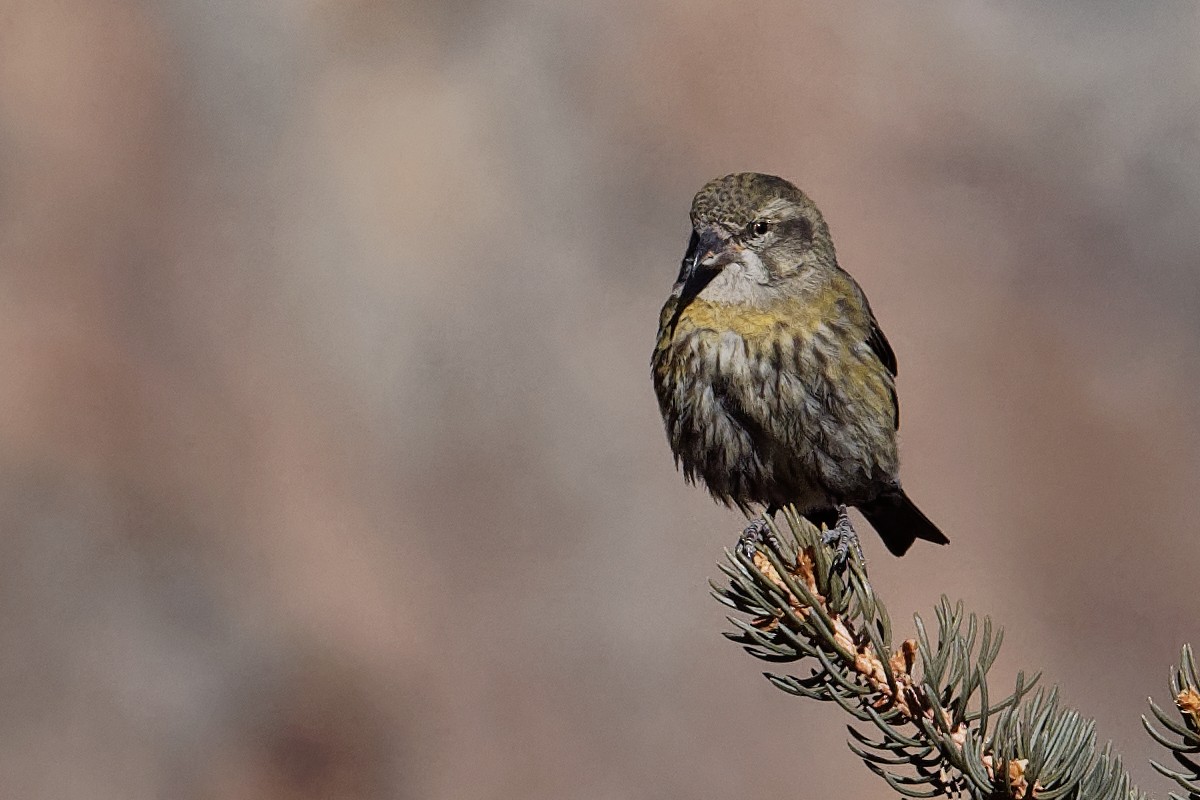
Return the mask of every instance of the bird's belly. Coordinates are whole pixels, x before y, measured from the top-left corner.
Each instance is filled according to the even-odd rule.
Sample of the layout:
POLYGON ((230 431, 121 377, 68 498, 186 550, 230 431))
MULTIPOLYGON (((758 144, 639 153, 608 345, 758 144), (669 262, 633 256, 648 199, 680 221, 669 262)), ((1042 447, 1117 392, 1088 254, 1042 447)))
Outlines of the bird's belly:
POLYGON ((739 414, 728 412, 709 386, 696 388, 697 399, 684 409, 672 440, 679 460, 686 476, 694 481, 698 476, 718 500, 741 507, 757 504, 781 506, 793 503, 802 510, 830 507, 831 501, 805 456, 808 448, 798 448, 764 434, 739 414))
POLYGON ((819 481, 803 435, 787 440, 777 435, 778 420, 772 418, 772 407, 779 408, 774 378, 755 363, 743 339, 728 332, 720 337, 691 337, 677 344, 663 369, 656 371, 656 385, 673 451, 688 480, 702 480, 714 497, 725 503, 746 508, 754 504, 777 505, 794 504, 802 510, 828 507, 831 500, 819 481), (670 376, 664 382, 657 379, 659 372, 670 376))
POLYGON ((704 336, 695 334, 674 342, 662 364, 656 364, 656 384, 673 451, 689 480, 702 479, 713 495, 724 502, 744 507, 757 503, 772 505, 795 504, 801 511, 828 508, 838 502, 852 503, 870 494, 896 470, 894 427, 868 404, 861 403, 832 382, 828 373, 796 343, 781 365, 778 351, 729 332, 704 336))

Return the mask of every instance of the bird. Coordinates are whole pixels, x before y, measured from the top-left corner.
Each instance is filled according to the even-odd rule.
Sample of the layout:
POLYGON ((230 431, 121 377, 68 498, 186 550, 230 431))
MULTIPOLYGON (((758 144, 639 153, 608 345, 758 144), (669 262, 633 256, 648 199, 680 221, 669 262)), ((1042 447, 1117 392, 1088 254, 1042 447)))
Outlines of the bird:
POLYGON ((711 180, 695 195, 690 212, 692 230, 678 277, 660 313, 658 333, 651 361, 653 384, 676 465, 689 483, 702 482, 714 499, 755 518, 738 541, 747 548, 771 539, 767 519, 788 505, 825 530, 824 542, 834 546, 843 564, 850 545, 862 552, 847 507, 858 508, 893 555, 903 555, 917 539, 946 545, 949 540, 914 504, 900 483, 897 441, 899 406, 896 390, 897 359, 858 283, 839 265, 828 226, 816 204, 791 182, 773 175, 746 171, 711 180))

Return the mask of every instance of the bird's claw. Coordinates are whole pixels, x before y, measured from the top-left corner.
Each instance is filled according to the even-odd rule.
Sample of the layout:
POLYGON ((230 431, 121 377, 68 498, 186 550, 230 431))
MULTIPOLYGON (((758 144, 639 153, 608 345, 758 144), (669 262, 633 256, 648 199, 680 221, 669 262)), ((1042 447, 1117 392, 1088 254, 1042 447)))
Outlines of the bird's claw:
POLYGON ((752 560, 760 545, 773 550, 779 551, 779 542, 772 531, 765 515, 751 521, 746 527, 739 538, 737 547, 746 559, 752 560))
POLYGON ((857 533, 848 515, 845 505, 838 507, 838 516, 836 524, 832 529, 826 529, 822 534, 822 541, 824 545, 834 548, 832 566, 834 570, 841 570, 848 564, 851 546, 853 547, 861 564, 866 562, 857 533))

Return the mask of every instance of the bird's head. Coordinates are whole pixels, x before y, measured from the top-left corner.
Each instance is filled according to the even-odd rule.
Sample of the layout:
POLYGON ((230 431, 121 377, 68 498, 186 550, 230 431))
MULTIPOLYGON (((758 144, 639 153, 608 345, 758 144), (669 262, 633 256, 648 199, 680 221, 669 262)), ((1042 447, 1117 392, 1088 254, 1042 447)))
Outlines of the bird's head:
POLYGON ((759 173, 737 173, 710 181, 695 196, 691 210, 693 232, 677 286, 682 295, 694 297, 703 291, 714 299, 738 302, 764 301, 814 270, 830 269, 837 263, 827 225, 813 201, 790 182, 778 177, 759 173))

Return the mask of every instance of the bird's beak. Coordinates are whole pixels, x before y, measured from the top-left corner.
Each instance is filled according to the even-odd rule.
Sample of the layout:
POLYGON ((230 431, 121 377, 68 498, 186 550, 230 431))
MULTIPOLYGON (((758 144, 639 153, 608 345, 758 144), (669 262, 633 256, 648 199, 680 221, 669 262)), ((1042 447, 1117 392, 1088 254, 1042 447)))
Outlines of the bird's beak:
POLYGON ((721 271, 726 264, 736 260, 736 252, 730 242, 722 240, 715 232, 707 231, 700 233, 693 231, 681 267, 673 293, 678 298, 670 326, 672 331, 683 311, 721 271))
POLYGON ((696 268, 717 270, 736 259, 734 249, 728 240, 722 240, 714 231, 708 230, 698 236, 695 260, 696 268))
POLYGON ((713 231, 707 230, 702 233, 693 232, 687 251, 684 257, 677 285, 682 291, 682 295, 689 299, 693 298, 720 272, 724 265, 734 260, 734 254, 728 242, 723 240, 713 231))

